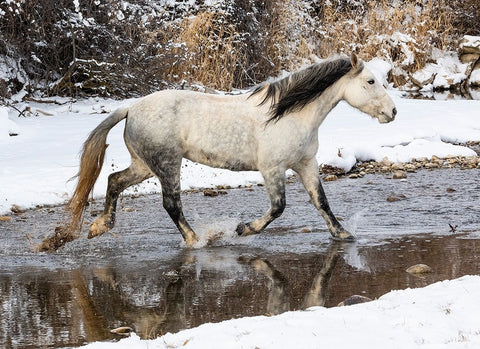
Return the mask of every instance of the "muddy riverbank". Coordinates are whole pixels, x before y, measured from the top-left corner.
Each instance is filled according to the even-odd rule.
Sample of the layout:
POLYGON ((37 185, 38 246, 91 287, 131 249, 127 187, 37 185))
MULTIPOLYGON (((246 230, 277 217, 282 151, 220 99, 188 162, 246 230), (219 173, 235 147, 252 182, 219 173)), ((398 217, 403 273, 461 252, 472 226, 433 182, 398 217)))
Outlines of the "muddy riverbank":
MULTIPOLYGON (((76 346, 89 341, 115 339, 110 329, 127 325, 144 338, 212 322, 244 316, 266 315, 318 305, 334 306, 354 293, 375 298, 393 289, 424 286, 439 280, 480 273, 480 228, 478 209, 480 191, 479 170, 454 168, 431 170, 419 169, 401 180, 394 180, 391 173, 366 174, 354 180, 343 178, 324 185, 333 211, 358 238, 354 244, 333 243, 321 218, 315 211, 301 185, 293 178, 287 186, 287 207, 283 216, 273 223, 264 234, 252 237, 235 237, 234 230, 237 223, 261 215, 269 207, 264 187, 225 190, 225 195, 206 196, 201 192, 184 193, 182 198, 187 218, 202 237, 220 233, 222 237, 211 246, 186 250, 179 234, 162 208, 160 195, 125 196, 120 202, 117 226, 110 233, 88 241, 85 228, 82 237, 51 254, 33 252, 33 246, 52 231, 63 218, 63 207, 44 207, 10 216, 10 220, 0 222, 0 347, 9 348, 57 347, 76 346), (416 263, 431 265, 433 272, 422 277, 413 276, 404 270, 416 263)), ((85 225, 93 220, 102 203, 97 201, 88 209, 85 225)))

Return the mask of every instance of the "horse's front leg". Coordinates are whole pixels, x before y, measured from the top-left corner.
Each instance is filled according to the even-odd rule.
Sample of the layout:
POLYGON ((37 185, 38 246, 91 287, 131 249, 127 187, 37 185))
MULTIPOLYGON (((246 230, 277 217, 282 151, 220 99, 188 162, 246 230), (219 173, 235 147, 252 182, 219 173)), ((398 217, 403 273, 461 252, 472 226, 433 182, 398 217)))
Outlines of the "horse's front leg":
POLYGON ((300 163, 294 170, 298 173, 305 188, 309 194, 312 202, 324 219, 331 234, 334 239, 351 241, 355 239, 353 235, 345 229, 343 227, 338 221, 331 210, 322 185, 318 171, 318 164, 315 158, 300 163))
POLYGON ((286 204, 285 193, 285 170, 278 168, 266 171, 262 171, 268 196, 269 196, 271 207, 264 216, 251 222, 246 224, 242 223, 239 224, 236 229, 238 235, 248 235, 260 233, 263 230, 274 220, 279 217, 283 213, 286 204))

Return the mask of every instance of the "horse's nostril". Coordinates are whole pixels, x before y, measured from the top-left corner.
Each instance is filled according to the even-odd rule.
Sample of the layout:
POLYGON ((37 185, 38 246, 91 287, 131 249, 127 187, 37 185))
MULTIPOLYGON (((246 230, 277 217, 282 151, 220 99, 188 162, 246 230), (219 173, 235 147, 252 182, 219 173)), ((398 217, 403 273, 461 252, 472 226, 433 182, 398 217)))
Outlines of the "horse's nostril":
POLYGON ((395 117, 397 113, 397 109, 395 108, 393 108, 392 113, 393 117, 395 117))

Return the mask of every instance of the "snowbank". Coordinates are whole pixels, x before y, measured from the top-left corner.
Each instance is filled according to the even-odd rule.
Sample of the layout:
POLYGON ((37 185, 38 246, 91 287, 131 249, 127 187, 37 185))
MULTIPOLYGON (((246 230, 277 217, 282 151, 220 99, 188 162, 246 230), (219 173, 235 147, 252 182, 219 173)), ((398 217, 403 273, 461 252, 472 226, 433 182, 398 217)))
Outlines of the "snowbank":
MULTIPOLYGON (((127 100, 120 102, 112 100, 90 99, 71 104, 57 105, 30 105, 33 115, 38 108, 50 115, 40 113, 36 116, 16 118, 16 114, 11 110, 7 119, 5 109, 1 110, 0 121, 0 174, 0 215, 8 212, 13 204, 26 208, 41 204, 59 204, 65 202, 72 193, 75 181, 67 181, 77 173, 79 160, 78 153, 89 132, 113 110, 122 105, 128 105, 133 101, 127 100), (12 118, 21 131, 17 137, 5 136, 12 127, 12 118)), ((380 161, 385 157, 394 162, 404 162, 416 158, 439 156, 471 156, 476 154, 470 148, 450 143, 460 144, 469 141, 480 141, 480 101, 457 100, 435 101, 402 99, 398 92, 390 91, 398 110, 397 120, 388 124, 381 124, 342 102, 329 115, 319 129, 319 150, 317 157, 319 163, 333 165, 348 171, 359 161, 375 160, 380 161)), ((211 168, 186 161, 183 165, 181 183, 183 189, 210 187, 221 185, 235 186, 263 182, 262 176, 257 172, 233 172, 211 168)), ((130 158, 122 137, 124 123, 122 122, 109 133, 107 153, 104 168, 94 189, 94 197, 104 196, 109 173, 128 167, 130 158)), ((158 192, 160 188, 158 182, 152 179, 137 186, 136 191, 143 193, 158 192)), ((379 67, 380 75, 384 68, 379 67)))
POLYGON ((477 298, 480 291, 480 276, 466 276, 456 280, 439 282, 420 289, 410 289, 389 292, 375 301, 352 306, 331 308, 315 307, 305 311, 289 312, 277 316, 269 317, 263 316, 225 321, 217 324, 210 323, 174 334, 169 333, 155 340, 141 340, 135 335, 115 343, 93 343, 81 348, 86 349, 108 349, 127 348, 131 349, 150 348, 219 348, 223 349, 234 348, 357 348, 391 348, 475 348, 480 346, 480 323, 477 318, 480 311, 480 303, 477 298))
POLYGON ((20 133, 20 129, 18 125, 12 120, 9 117, 9 112, 8 108, 4 107, 0 107, 0 141, 6 140, 7 139, 12 136, 18 135, 20 133))

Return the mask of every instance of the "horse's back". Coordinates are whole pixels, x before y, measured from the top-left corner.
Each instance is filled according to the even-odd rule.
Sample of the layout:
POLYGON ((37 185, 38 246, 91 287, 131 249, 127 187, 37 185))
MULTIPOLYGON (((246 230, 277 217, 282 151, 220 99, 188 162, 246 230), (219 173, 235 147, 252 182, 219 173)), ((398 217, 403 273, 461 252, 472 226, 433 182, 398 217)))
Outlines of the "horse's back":
POLYGON ((166 154, 176 154, 196 162, 215 167, 227 168, 237 170, 251 170, 256 169, 257 155, 257 132, 261 123, 253 115, 258 115, 245 95, 235 96, 207 94, 193 91, 163 90, 144 97, 133 104, 130 108, 125 133, 126 142, 138 153, 149 157, 152 152, 166 154))

